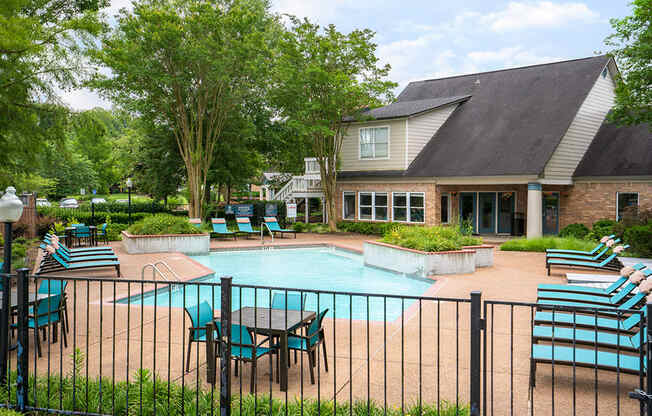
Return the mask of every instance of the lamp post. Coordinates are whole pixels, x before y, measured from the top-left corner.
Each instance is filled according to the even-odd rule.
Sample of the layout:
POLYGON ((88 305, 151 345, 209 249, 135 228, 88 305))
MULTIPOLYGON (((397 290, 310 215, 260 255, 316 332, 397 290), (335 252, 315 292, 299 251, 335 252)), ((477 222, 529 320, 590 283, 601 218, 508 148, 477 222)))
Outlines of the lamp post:
POLYGON ((128 190, 128 213, 129 217, 128 218, 130 226, 132 222, 131 217, 131 191, 133 184, 133 182, 131 178, 126 179, 126 183, 128 190))
POLYGON ((5 222, 4 258, 2 282, 2 309, 3 313, 0 313, 0 384, 6 385, 9 326, 8 318, 9 300, 9 277, 8 275, 11 271, 12 224, 20 219, 23 211, 23 205, 21 201, 15 194, 16 190, 10 185, 0 200, 0 222, 5 222))

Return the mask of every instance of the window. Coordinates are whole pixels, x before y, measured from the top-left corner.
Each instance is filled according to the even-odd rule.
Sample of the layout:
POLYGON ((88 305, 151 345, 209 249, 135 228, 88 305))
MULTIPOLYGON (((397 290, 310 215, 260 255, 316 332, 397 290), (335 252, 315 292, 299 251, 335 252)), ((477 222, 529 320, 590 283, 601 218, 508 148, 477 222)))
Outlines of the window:
POLYGON ((448 224, 450 221, 449 212, 450 214, 450 195, 446 193, 442 194, 441 193, 440 206, 440 210, 441 214, 440 219, 441 224, 448 224))
POLYGON ((420 192, 395 192, 393 195, 393 221, 404 222, 421 223, 425 222, 425 194, 420 192))
POLYGON ((607 68, 604 68, 603 72, 602 70, 602 77, 605 78, 607 77, 607 72, 608 72, 607 68))
POLYGON ((638 193, 625 193, 617 192, 617 220, 621 220, 624 213, 625 213, 628 207, 635 207, 634 210, 638 208, 638 193))
POLYGON ((371 127, 367 128, 360 128, 359 133, 359 143, 360 147, 359 149, 360 159, 381 159, 389 157, 389 127, 371 127))
POLYGON ((355 219, 355 208, 356 204, 355 197, 355 192, 344 192, 343 197, 343 219, 348 220, 355 219))
POLYGON ((366 220, 387 221, 388 217, 388 198, 387 193, 363 192, 359 192, 359 220, 366 220))

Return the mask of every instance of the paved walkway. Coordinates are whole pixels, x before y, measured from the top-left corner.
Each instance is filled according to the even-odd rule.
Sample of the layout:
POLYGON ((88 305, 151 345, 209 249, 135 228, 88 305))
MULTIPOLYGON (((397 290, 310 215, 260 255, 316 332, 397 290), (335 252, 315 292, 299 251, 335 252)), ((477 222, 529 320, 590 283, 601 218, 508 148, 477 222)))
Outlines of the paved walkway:
MULTIPOLYGON (((307 357, 299 354, 300 361, 289 370, 289 400, 300 396, 342 400, 370 399, 395 406, 440 400, 468 402, 469 382, 469 304, 450 301, 425 300, 408 305, 402 319, 391 322, 350 321, 346 319, 326 319, 325 324, 329 373, 323 367, 323 356, 319 354, 318 384, 310 384, 307 357)), ((188 332, 189 320, 180 308, 128 306, 112 303, 116 299, 150 290, 151 286, 138 283, 143 265, 163 260, 182 273, 184 280, 205 276, 210 270, 181 254, 127 255, 119 243, 112 243, 122 265, 123 279, 114 280, 113 272, 100 270, 69 273, 65 276, 91 276, 102 281, 70 283, 68 288, 71 329, 68 349, 60 344, 44 343, 44 356, 37 364, 38 373, 56 373, 62 365, 65 373, 71 372, 73 347, 82 350, 90 375, 120 379, 133 378, 135 369, 142 367, 151 369, 161 377, 191 386, 206 385, 205 354, 203 345, 192 349, 190 373, 183 370, 188 332)), ((531 308, 496 305, 487 309, 487 399, 496 414, 528 414, 531 405, 535 414, 548 415, 553 402, 560 415, 569 413, 573 403, 572 368, 555 367, 553 395, 551 365, 540 365, 537 371, 537 387, 533 390, 528 389, 531 308)), ((566 270, 560 269, 552 276, 546 276, 543 254, 495 251, 495 265, 466 275, 438 276, 428 292, 436 297, 468 299, 471 291, 481 291, 483 300, 536 302, 536 286, 541 283, 564 283, 566 270)), ((639 409, 626 393, 639 385, 637 377, 600 371, 598 390, 599 410, 601 414, 616 414, 616 397, 620 399, 621 414, 628 415, 639 409)), ((275 246, 302 244, 332 244, 360 251, 366 238, 356 235, 300 235, 296 238, 274 239, 275 246)), ((576 414, 595 414, 594 371, 577 368, 575 398, 578 404, 576 414)), ((259 391, 283 398, 277 384, 270 382, 271 362, 265 358, 260 361, 257 382, 259 391)), ((243 240, 234 241, 211 241, 211 249, 239 248, 260 246, 260 240, 243 240)), ((247 393, 249 386, 250 368, 246 365, 240 377, 234 377, 233 391, 247 393)))

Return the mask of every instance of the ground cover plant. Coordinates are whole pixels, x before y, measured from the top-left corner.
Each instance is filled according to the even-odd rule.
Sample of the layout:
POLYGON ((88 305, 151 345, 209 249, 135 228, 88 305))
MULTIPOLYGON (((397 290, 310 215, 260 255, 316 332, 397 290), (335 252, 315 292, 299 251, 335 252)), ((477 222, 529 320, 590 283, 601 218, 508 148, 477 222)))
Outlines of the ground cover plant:
POLYGON ((519 251, 544 252, 548 249, 561 249, 568 250, 591 251, 597 243, 572 237, 561 237, 547 236, 549 237, 530 238, 532 239, 521 238, 510 240, 502 244, 499 248, 503 251, 519 251))
POLYGON ((166 214, 157 214, 145 218, 129 227, 128 232, 134 235, 153 235, 176 234, 201 234, 202 230, 189 223, 188 218, 166 214))
POLYGON ((385 233, 381 241, 386 243, 417 250, 428 252, 448 251, 459 250, 464 246, 482 244, 482 239, 463 234, 458 226, 436 226, 428 227, 397 225, 385 233))

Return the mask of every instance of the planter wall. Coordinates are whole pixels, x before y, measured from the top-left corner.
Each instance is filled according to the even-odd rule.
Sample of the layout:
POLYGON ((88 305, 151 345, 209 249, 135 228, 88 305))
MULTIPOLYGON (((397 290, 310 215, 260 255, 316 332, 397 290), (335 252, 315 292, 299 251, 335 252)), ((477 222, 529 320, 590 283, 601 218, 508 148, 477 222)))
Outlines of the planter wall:
POLYGON ((494 246, 485 244, 480 245, 470 246, 464 246, 463 249, 468 250, 473 250, 476 252, 475 257, 475 261, 476 267, 488 267, 493 266, 494 260, 494 246))
POLYGON ((407 274, 422 277, 433 275, 474 273, 476 266, 476 251, 464 249, 458 251, 436 252, 424 252, 373 241, 366 241, 364 245, 364 261, 366 265, 372 266, 407 274))
POLYGON ((122 231, 122 244, 128 254, 137 254, 167 252, 180 252, 186 254, 208 254, 210 247, 210 234, 185 234, 177 235, 173 234, 167 235, 132 235, 125 231, 122 231))

